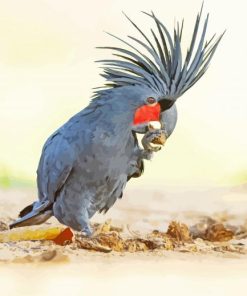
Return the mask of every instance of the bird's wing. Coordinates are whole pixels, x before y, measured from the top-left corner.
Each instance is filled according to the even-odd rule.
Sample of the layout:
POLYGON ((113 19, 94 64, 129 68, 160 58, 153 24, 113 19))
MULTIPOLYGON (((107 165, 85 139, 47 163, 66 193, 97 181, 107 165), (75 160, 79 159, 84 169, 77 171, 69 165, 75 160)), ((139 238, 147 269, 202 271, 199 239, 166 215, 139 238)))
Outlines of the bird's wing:
POLYGON ((57 131, 47 140, 44 146, 38 168, 37 173, 37 179, 39 195, 39 201, 34 202, 33 204, 26 207, 20 212, 19 218, 10 225, 10 228, 20 227, 30 225, 41 224, 52 216, 52 207, 58 193, 66 182, 73 168, 73 150, 69 144, 59 131, 57 131))
POLYGON ((45 201, 54 202, 58 193, 61 189, 65 183, 69 176, 72 170, 75 157, 74 156, 74 152, 71 145, 69 144, 68 140, 63 137, 62 133, 58 131, 51 136, 47 141, 44 146, 38 168, 37 173, 37 179, 39 194, 39 198, 41 202, 45 201))

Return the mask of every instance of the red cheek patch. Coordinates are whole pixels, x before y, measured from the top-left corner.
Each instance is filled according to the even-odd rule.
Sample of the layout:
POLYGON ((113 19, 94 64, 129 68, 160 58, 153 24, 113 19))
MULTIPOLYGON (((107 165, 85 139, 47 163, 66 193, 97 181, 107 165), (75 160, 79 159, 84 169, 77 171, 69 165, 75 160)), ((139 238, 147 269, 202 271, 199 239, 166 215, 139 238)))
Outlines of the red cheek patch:
POLYGON ((158 103, 154 106, 145 105, 137 109, 134 116, 133 124, 135 125, 142 124, 152 121, 160 121, 160 113, 161 109, 159 104, 158 103))

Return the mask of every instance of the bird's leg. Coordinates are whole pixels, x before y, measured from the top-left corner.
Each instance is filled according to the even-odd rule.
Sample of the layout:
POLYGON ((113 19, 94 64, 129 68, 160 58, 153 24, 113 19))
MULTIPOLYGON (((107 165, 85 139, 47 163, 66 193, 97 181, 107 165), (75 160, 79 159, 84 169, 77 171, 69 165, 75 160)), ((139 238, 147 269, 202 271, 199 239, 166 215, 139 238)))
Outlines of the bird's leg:
MULTIPOLYGON (((93 232, 90 225, 90 220, 89 222, 90 216, 88 215, 92 213, 89 210, 88 200, 83 203, 83 206, 84 204, 85 208, 81 209, 81 211, 76 215, 75 220, 76 225, 75 223, 74 229, 80 231, 82 235, 83 236, 88 237, 92 236, 93 232)), ((78 208, 80 208, 80 205, 78 205, 78 208)))
POLYGON ((132 130, 137 133, 141 133, 145 134, 142 139, 142 145, 144 149, 139 149, 140 157, 142 159, 150 160, 153 156, 153 152, 156 152, 160 150, 162 145, 164 145, 165 142, 167 137, 164 130, 162 130, 162 126, 160 122, 158 121, 152 121, 134 126, 133 125, 132 130))
POLYGON ((140 158, 143 159, 147 160, 151 160, 153 156, 153 151, 148 150, 140 149, 140 158))
POLYGON ((156 152, 160 150, 162 146, 163 145, 164 145, 166 137, 164 131, 162 130, 150 130, 152 131, 148 131, 144 136, 141 141, 142 143, 143 149, 139 148, 138 154, 139 154, 140 159, 151 160, 153 156, 153 152, 156 152))
POLYGON ((84 234, 87 238, 88 237, 92 236, 93 232, 90 226, 88 225, 86 225, 82 230, 81 232, 83 236, 84 234))
POLYGON ((144 169, 142 160, 136 161, 138 160, 132 160, 130 163, 129 168, 127 172, 127 177, 128 175, 127 180, 129 180, 131 178, 137 178, 141 176, 144 169))

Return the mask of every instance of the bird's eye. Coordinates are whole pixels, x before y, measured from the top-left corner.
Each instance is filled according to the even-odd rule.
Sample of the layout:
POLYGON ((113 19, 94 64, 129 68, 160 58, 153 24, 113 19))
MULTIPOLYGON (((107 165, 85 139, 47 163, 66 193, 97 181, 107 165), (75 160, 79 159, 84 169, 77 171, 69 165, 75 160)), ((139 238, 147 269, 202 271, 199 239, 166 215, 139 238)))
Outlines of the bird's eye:
POLYGON ((149 105, 157 104, 156 103, 156 99, 152 97, 148 97, 146 100, 149 105))

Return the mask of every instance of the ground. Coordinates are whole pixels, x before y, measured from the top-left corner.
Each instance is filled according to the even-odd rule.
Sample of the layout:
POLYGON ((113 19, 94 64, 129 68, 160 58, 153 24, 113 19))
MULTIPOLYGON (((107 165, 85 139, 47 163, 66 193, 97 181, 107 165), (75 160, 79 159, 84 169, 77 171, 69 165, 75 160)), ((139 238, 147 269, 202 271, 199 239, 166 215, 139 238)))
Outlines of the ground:
MULTIPOLYGON (((105 252, 98 252, 81 249, 75 242, 65 246, 59 246, 50 241, 41 243, 31 241, 15 243, 0 243, 0 286, 5 295, 65 295, 69 294, 78 295, 112 295, 147 295, 159 293, 174 295, 233 295, 238 291, 244 291, 247 273, 247 233, 246 229, 247 211, 247 192, 246 185, 228 188, 168 188, 164 189, 142 188, 142 190, 128 189, 123 200, 119 201, 106 215, 98 215, 93 219, 93 223, 103 223, 111 218, 111 223, 119 233, 121 237, 128 239, 148 239, 157 242, 153 235, 165 237, 166 242, 162 248, 137 250, 133 244, 120 252, 113 251, 105 252), (180 237, 174 232, 166 233, 171 221, 179 221, 181 227, 184 222, 193 238, 180 237), (198 237, 197 230, 203 234, 202 238, 198 237), (222 225, 223 229, 217 230, 218 225, 222 225), (207 232, 201 229, 205 225, 207 232)), ((35 189, 1 190, 0 195, 0 220, 4 223, 16 217, 19 210, 34 199, 35 189)), ((59 225, 55 219, 51 219, 43 228, 48 228, 59 225)))

